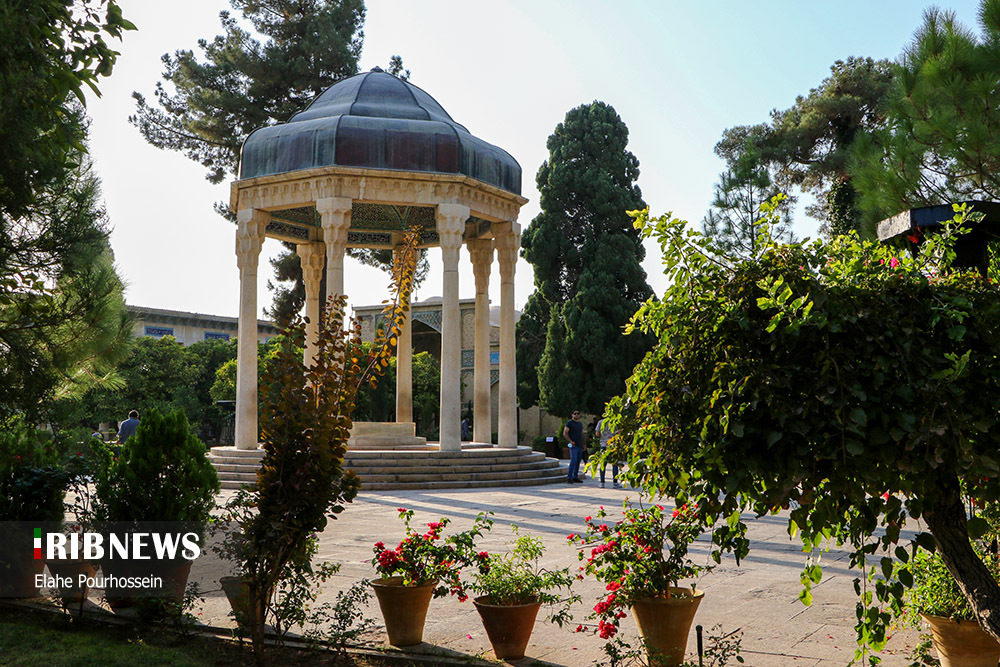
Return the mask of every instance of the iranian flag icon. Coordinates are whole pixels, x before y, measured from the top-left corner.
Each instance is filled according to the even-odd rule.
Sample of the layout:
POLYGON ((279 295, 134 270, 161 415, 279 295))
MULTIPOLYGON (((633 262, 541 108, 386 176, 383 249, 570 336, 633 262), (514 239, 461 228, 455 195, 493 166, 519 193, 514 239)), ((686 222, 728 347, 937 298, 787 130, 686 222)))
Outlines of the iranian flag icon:
POLYGON ((42 559, 42 543, 41 528, 34 528, 34 559, 42 559))

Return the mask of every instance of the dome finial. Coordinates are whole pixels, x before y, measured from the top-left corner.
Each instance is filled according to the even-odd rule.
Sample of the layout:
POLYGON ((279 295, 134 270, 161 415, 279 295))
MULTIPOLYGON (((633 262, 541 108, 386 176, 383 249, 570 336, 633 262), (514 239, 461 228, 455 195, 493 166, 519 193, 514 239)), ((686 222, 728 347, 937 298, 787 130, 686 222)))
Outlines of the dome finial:
POLYGON ((379 66, 375 66, 369 71, 371 72, 375 72, 384 73, 384 70, 380 67, 379 66))

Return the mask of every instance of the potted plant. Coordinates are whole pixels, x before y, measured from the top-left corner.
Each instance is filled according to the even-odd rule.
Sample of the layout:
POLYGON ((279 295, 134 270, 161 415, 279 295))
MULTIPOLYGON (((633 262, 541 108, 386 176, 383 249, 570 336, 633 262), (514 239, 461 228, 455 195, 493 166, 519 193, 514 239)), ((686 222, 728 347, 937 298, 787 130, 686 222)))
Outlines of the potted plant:
POLYGON ((410 526, 414 511, 398 507, 399 518, 403 520, 405 536, 394 549, 388 549, 382 541, 373 546, 374 557, 371 562, 381 578, 371 582, 384 618, 390 645, 409 646, 421 643, 426 613, 431 598, 453 594, 462 602, 468 598, 461 576, 462 567, 478 564, 481 560, 475 548, 475 538, 481 535, 483 530, 488 530, 492 522, 485 513, 480 513, 471 529, 445 537, 441 534, 451 521, 447 517, 427 524, 428 531, 420 534, 410 526))
MULTIPOLYGON (((567 569, 551 570, 540 567, 539 562, 545 552, 542 539, 528 535, 516 536, 513 548, 509 552, 500 554, 478 553, 479 565, 468 588, 481 595, 473 600, 498 660, 517 660, 523 658, 541 604, 549 605, 553 610, 546 619, 561 626, 572 618, 568 608, 580 597, 568 595, 575 577, 567 569), (559 589, 566 589, 567 596, 559 595, 559 589)), ((513 532, 517 535, 517 526, 512 526, 513 532)))
POLYGON ((0 540, 0 597, 35 597, 41 594, 35 578, 44 571, 44 559, 35 557, 32 540, 33 530, 43 523, 51 523, 53 530, 63 518, 63 499, 69 478, 60 464, 60 455, 51 436, 23 422, 15 421, 0 433, 0 519, 9 533, 0 540))
MULTIPOLYGON (((63 460, 63 467, 68 478, 68 486, 65 505, 66 515, 62 524, 62 533, 69 536, 93 531, 93 506, 94 496, 93 487, 90 483, 99 468, 106 463, 110 453, 102 441, 96 438, 83 428, 64 433, 60 438, 68 444, 63 460)), ((54 594, 65 604, 72 602, 82 603, 87 597, 89 588, 87 581, 96 575, 96 564, 81 556, 74 558, 55 558, 47 560, 46 564, 51 574, 59 581, 68 582, 56 588, 54 594)))
MULTIPOLYGON (((912 576, 913 584, 906 593, 903 611, 905 617, 915 624, 922 618, 930 626, 933 645, 938 653, 942 667, 995 667, 1000 660, 1000 644, 979 625, 967 600, 945 565, 940 555, 920 550, 909 559, 905 568, 912 576)), ((1000 558, 995 554, 978 550, 982 559, 996 579, 1000 580, 1000 558)))
MULTIPOLYGON (((120 530, 142 523, 171 523, 170 529, 183 522, 185 532, 193 531, 202 534, 215 504, 215 497, 221 486, 214 468, 206 455, 206 448, 191 432, 187 418, 182 409, 165 415, 153 408, 143 416, 134 435, 129 438, 116 457, 110 459, 105 467, 98 471, 93 516, 98 523, 114 522, 120 530)), ((161 576, 164 586, 158 592, 175 601, 183 599, 191 562, 180 555, 175 559, 140 561, 115 560, 107 557, 100 563, 105 576, 134 577, 141 572, 161 576)), ((135 593, 116 589, 106 589, 105 594, 110 603, 127 607, 135 593)), ((151 591, 140 591, 144 595, 151 591)))
POLYGON ((711 568, 694 564, 688 557, 688 546, 703 532, 696 513, 686 505, 668 512, 662 505, 634 506, 626 499, 621 519, 609 526, 604 520, 607 516, 603 506, 595 517, 585 517, 585 533, 568 535, 569 541, 580 546, 579 559, 587 561, 580 569, 605 584, 607 593, 598 600, 590 617, 598 620, 596 630, 603 639, 611 640, 619 629, 621 619, 627 615, 625 610, 631 608, 648 650, 651 666, 674 667, 683 663, 690 626, 705 592, 696 590, 693 581, 689 587, 678 586, 681 580, 690 579, 711 568))

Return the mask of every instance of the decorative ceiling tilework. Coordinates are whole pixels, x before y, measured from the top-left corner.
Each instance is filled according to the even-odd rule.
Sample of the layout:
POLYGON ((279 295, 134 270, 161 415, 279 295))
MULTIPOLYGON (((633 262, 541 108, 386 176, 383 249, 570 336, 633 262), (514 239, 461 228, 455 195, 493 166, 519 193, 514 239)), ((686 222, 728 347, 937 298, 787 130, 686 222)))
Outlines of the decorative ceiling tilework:
POLYGON ((309 230, 305 228, 272 219, 268 224, 266 228, 266 233, 300 239, 305 241, 309 241, 309 230))

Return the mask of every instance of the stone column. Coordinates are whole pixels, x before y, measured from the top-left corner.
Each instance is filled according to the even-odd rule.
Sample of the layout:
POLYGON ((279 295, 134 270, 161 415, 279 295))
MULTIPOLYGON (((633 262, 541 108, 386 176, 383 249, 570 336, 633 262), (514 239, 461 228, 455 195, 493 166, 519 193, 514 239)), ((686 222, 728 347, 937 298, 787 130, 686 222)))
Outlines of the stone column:
POLYGON ((501 280, 501 295, 499 405, 498 445, 502 447, 517 447, 517 415, 515 339, 514 284, 515 267, 520 246, 520 225, 513 221, 494 226, 495 240, 498 255, 501 280))
POLYGON ((490 391, 490 330, 489 283, 494 251, 491 239, 475 239, 467 243, 475 278, 476 295, 475 301, 474 358, 474 408, 473 441, 483 443, 492 443, 492 427, 490 391))
POLYGON ((240 300, 237 342, 238 346, 237 359, 235 446, 239 449, 257 449, 258 417, 257 413, 258 375, 257 350, 258 339, 257 318, 257 266, 269 216, 267 212, 256 209, 242 209, 237 212, 236 254, 240 275, 240 300))
POLYGON ((305 335, 304 361, 307 367, 312 365, 318 351, 319 323, 321 313, 320 290, 325 257, 324 242, 314 243, 297 244, 297 253, 300 259, 305 290, 305 313, 307 320, 305 335))
MULTIPOLYGON (((396 423, 413 423, 412 391, 412 329, 411 314, 409 303, 405 303, 405 319, 397 338, 396 399, 396 423)), ((420 258, 418 250, 417 262, 420 258)))
POLYGON ((352 207, 352 200, 348 198, 335 197, 316 200, 316 209, 320 215, 324 241, 326 245, 326 272, 327 298, 344 295, 344 259, 348 230, 350 226, 352 207))
POLYGON ((440 415, 439 426, 441 451, 461 451, 461 378, 460 374, 461 360, 461 324, 460 319, 458 261, 466 221, 469 217, 470 209, 464 205, 444 203, 437 206, 436 221, 442 255, 443 273, 441 363, 440 415))

